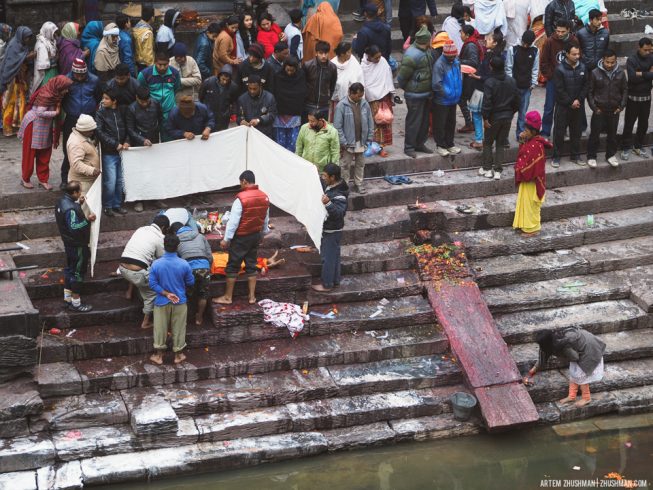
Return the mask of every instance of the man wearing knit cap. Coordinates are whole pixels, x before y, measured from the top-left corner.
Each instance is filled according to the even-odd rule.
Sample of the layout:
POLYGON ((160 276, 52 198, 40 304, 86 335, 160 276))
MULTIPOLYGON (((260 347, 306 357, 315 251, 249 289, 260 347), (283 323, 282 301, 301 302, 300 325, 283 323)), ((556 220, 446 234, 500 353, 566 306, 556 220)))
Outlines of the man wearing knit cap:
POLYGON ((61 188, 62 190, 68 180, 68 175, 70 167, 70 162, 67 152, 67 142, 74 128, 80 114, 87 114, 93 117, 102 95, 98 77, 88 72, 88 68, 83 59, 77 58, 73 61, 71 73, 67 75, 73 82, 67 94, 64 98, 62 104, 62 108, 66 115, 63 126, 63 149, 64 157, 61 167, 61 188))
POLYGON ((460 148, 454 145, 454 137, 456 126, 456 107, 462 94, 462 75, 459 61, 457 57, 458 51, 453 41, 448 41, 443 47, 443 55, 434 63, 432 78, 432 89, 434 93, 432 112, 433 128, 433 134, 437 147, 438 154, 442 156, 455 155, 461 152, 460 148))
POLYGON ((434 152, 425 145, 428 134, 433 56, 430 46, 431 35, 426 26, 422 26, 415 35, 415 43, 405 51, 398 73, 397 80, 399 87, 403 89, 407 107, 407 113, 405 123, 405 134, 404 153, 415 159, 417 151, 429 154, 434 152))
POLYGON ((185 138, 187 140, 191 140, 200 135, 202 140, 207 140, 215 126, 213 115, 209 109, 203 104, 198 102, 194 102, 192 96, 186 95, 180 98, 178 107, 173 108, 165 122, 166 133, 174 140, 185 138))
POLYGON ((93 117, 86 114, 81 114, 78 118, 75 126, 67 141, 66 148, 70 162, 69 181, 79 181, 80 185, 81 194, 85 195, 91 187, 96 178, 100 175, 101 171, 100 159, 98 150, 93 139, 93 135, 97 126, 93 117))
POLYGON ((172 56, 170 59, 170 66, 179 71, 181 79, 181 89, 175 94, 178 102, 182 96, 190 95, 196 101, 198 97, 199 88, 202 82, 202 76, 198 65, 195 59, 187 55, 187 49, 185 43, 177 42, 172 49, 172 56))
POLYGON ((273 140, 273 124, 277 114, 276 102, 274 96, 269 92, 263 89, 261 80, 258 75, 254 74, 248 77, 246 88, 247 92, 241 95, 238 99, 236 109, 237 123, 240 125, 254 127, 273 140))

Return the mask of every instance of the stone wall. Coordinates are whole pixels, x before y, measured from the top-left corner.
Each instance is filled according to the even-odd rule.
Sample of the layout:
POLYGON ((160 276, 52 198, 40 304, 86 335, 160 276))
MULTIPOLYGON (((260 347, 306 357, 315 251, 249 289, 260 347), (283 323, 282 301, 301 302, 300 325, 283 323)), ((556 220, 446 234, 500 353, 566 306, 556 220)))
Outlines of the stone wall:
POLYGON ((74 4, 73 0, 58 0, 54 1, 42 0, 6 0, 6 22, 13 26, 24 25, 28 26, 37 34, 41 26, 45 21, 49 20, 56 23, 60 21, 69 20, 75 17, 73 14, 74 4))

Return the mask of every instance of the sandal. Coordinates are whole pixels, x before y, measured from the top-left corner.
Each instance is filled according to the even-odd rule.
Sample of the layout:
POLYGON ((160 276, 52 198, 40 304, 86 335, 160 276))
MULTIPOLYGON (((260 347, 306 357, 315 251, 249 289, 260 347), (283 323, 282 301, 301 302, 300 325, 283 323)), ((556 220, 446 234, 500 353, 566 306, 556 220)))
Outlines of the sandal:
POLYGON ((34 189, 34 185, 30 182, 21 181, 21 184, 24 188, 29 189, 34 189))
POLYGON ((403 104, 403 100, 398 96, 394 96, 393 100, 395 104, 403 104))
POLYGON ((68 305, 68 309, 74 312, 84 313, 89 312, 94 308, 91 305, 79 303, 81 304, 78 306, 73 305, 72 302, 68 305))
POLYGON ((39 182, 38 185, 47 191, 51 191, 53 188, 49 183, 45 182, 39 182))

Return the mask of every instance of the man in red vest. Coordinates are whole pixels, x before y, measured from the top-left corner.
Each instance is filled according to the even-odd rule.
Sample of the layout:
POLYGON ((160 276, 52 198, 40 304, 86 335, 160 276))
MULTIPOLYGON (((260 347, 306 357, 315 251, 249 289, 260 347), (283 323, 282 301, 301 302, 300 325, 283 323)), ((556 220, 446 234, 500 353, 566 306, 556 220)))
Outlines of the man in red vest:
POLYGON ((258 247, 262 239, 262 234, 269 232, 269 197, 255 185, 255 174, 251 171, 246 169, 239 177, 241 190, 237 195, 232 207, 226 229, 224 238, 221 242, 221 249, 230 251, 226 270, 226 288, 224 296, 214 299, 214 303, 231 304, 235 284, 243 259, 245 263, 245 272, 248 278, 249 304, 256 304, 255 290, 256 284, 258 247))

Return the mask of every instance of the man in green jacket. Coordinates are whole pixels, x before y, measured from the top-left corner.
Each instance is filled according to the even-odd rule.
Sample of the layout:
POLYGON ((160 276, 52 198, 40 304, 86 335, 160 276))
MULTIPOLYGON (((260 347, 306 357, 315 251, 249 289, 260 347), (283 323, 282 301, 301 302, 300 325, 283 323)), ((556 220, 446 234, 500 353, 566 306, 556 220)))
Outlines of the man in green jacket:
MULTIPOLYGON (((156 101, 161 105, 163 116, 163 123, 167 122, 168 114, 176 105, 175 93, 181 89, 181 79, 179 71, 174 68, 169 66, 169 59, 166 53, 159 52, 156 56, 155 64, 141 71, 138 76, 139 85, 149 88, 151 98, 156 101)), ((168 141, 171 139, 168 135, 164 134, 164 123, 161 126, 161 137, 162 141, 168 141)))
POLYGON ((295 153, 311 163, 315 164, 320 173, 328 163, 338 163, 340 158, 340 145, 338 133, 335 127, 329 124, 326 119, 326 114, 318 110, 311 110, 308 115, 308 122, 301 127, 297 140, 295 153))
POLYGON ((407 109, 407 113, 405 121, 405 133, 404 152, 408 157, 416 158, 416 152, 432 154, 432 150, 425 145, 428 134, 430 107, 432 69, 434 61, 430 46, 431 35, 426 26, 422 26, 415 36, 415 42, 405 51, 397 78, 397 83, 404 91, 407 109))

